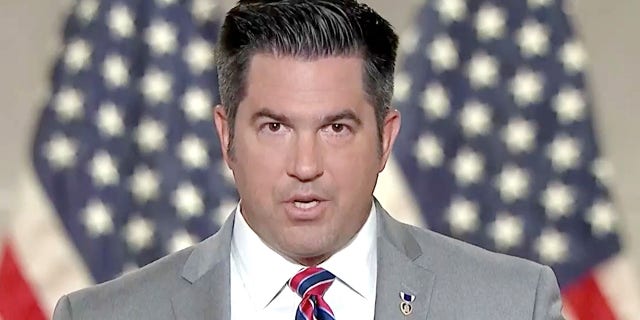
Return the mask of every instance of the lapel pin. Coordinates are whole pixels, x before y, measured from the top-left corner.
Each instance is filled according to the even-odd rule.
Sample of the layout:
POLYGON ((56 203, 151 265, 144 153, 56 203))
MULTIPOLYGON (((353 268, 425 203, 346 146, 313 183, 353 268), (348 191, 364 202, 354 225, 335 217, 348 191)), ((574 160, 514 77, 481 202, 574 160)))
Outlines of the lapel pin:
POLYGON ((415 300, 415 296, 410 294, 405 293, 401 291, 400 294, 401 301, 400 305, 400 309, 403 315, 407 316, 411 314, 413 310, 411 303, 415 300))

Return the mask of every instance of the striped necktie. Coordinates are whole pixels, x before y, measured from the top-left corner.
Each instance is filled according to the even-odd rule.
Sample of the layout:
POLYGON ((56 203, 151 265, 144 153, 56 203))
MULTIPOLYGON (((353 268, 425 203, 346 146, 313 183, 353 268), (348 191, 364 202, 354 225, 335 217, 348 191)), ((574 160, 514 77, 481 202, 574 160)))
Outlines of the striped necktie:
POLYGON ((331 285, 335 277, 331 272, 317 267, 308 267, 300 271, 293 277, 288 282, 289 287, 299 295, 302 299, 296 312, 295 320, 335 320, 333 312, 322 296, 331 285))

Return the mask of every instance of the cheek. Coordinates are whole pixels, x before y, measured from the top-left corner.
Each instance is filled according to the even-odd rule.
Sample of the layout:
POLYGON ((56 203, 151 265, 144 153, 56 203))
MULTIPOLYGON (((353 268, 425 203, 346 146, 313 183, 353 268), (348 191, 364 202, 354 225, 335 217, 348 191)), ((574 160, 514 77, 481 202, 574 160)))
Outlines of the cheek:
POLYGON ((377 144, 372 139, 356 139, 353 143, 342 148, 330 148, 325 153, 325 169, 332 171, 332 176, 337 180, 343 182, 339 185, 358 186, 370 185, 370 181, 376 177, 379 160, 379 156, 377 144))
MULTIPOLYGON (((272 189, 279 176, 284 172, 286 149, 284 145, 267 144, 258 140, 255 135, 249 134, 238 134, 234 143, 234 157, 232 168, 235 174, 237 187, 242 191, 246 191, 245 196, 249 194, 255 194, 257 190, 262 191, 258 194, 268 194, 263 191, 272 189)), ((244 132, 250 132, 248 129, 244 132)))

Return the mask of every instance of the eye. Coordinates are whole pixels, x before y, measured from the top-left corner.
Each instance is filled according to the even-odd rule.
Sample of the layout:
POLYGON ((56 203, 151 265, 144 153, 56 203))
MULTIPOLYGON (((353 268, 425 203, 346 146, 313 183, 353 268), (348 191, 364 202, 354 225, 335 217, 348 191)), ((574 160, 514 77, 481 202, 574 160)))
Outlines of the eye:
POLYGON ((344 131, 346 126, 343 124, 337 123, 335 123, 331 125, 331 130, 335 133, 340 133, 344 131))
POLYGON ((277 132, 281 130, 282 124, 280 123, 268 123, 267 126, 269 130, 269 131, 273 132, 277 132))
POLYGON ((331 135, 337 137, 345 137, 351 134, 353 130, 351 126, 349 124, 341 123, 335 122, 337 123, 333 123, 329 124, 322 128, 322 131, 326 134, 331 135))

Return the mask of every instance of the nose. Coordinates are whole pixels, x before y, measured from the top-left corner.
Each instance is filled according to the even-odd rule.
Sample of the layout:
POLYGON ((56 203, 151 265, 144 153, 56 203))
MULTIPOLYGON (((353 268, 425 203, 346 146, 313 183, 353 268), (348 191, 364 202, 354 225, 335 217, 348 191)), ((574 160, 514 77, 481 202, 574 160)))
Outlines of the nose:
POLYGON ((287 167, 288 175, 295 178, 300 181, 304 182, 316 179, 322 175, 324 170, 322 163, 321 147, 316 139, 315 135, 311 133, 304 133, 297 136, 290 152, 289 163, 287 167))

